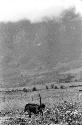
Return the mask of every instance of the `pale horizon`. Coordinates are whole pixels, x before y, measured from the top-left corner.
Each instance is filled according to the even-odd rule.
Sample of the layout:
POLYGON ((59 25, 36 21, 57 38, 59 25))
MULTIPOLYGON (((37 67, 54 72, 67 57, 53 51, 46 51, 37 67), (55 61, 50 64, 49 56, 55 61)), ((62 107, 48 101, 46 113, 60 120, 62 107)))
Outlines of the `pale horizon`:
POLYGON ((79 0, 2 0, 4 1, 0 1, 0 22, 6 22, 10 21, 13 22, 18 21, 22 19, 27 19, 31 21, 32 22, 41 21, 44 17, 48 17, 50 18, 54 17, 58 17, 63 11, 71 8, 75 8, 75 12, 80 14, 81 17, 82 15, 82 2, 79 0))

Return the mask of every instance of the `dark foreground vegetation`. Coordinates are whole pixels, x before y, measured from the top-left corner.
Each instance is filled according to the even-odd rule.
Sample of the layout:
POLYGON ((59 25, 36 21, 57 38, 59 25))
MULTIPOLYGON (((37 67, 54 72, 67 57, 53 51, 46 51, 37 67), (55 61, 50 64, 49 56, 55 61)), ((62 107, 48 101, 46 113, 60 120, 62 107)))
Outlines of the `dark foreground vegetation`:
MULTIPOLYGON (((76 102, 74 103, 69 102, 65 101, 62 102, 57 104, 53 104, 52 108, 48 103, 46 106, 44 111, 43 112, 43 116, 40 114, 36 115, 34 114, 33 113, 31 118, 30 119, 27 112, 24 113, 23 110, 21 113, 20 111, 16 112, 13 111, 9 113, 5 113, 5 115, 4 113, 5 119, 2 125, 50 125, 54 124, 53 125, 57 124, 62 125, 82 125, 82 112, 80 112, 79 107, 79 106, 76 102)), ((3 118, 3 114, 1 114, 0 115, 2 115, 3 118)))

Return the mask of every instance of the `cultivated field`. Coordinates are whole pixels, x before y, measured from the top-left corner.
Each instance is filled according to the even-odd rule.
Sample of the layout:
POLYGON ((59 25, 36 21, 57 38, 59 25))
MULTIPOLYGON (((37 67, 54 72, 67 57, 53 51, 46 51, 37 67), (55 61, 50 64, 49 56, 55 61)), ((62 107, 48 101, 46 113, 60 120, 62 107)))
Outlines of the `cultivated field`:
MULTIPOLYGON (((82 121, 81 120, 81 118, 82 116, 81 113, 82 113, 82 92, 81 91, 79 91, 79 89, 80 87, 78 86, 78 87, 66 87, 67 88, 61 89, 59 87, 56 89, 53 88, 52 90, 50 87, 49 89, 41 89, 41 90, 37 90, 38 91, 24 92, 24 91, 16 91, 15 93, 14 91, 2 91, 2 92, 0 92, 0 125, 36 125, 37 124, 39 125, 39 124, 43 124, 43 125, 45 124, 48 125, 48 124, 67 124, 70 125, 71 124, 81 124, 82 121), (36 116, 33 113, 32 118, 30 118, 28 117, 28 113, 25 113, 23 112, 24 111, 25 104, 27 104, 28 102, 35 103, 39 104, 39 96, 38 96, 40 94, 42 98, 42 102, 45 103, 46 107, 45 110, 43 111, 43 116, 41 116, 40 114, 38 116, 36 116), (73 111, 76 111, 77 110, 78 111, 78 117, 80 117, 80 119, 79 118, 76 118, 76 120, 74 121, 74 123, 71 122, 71 123, 68 122, 66 123, 66 121, 67 119, 64 119, 64 116, 63 115, 65 115, 66 112, 69 111, 70 109, 65 106, 69 106, 69 105, 71 106, 71 105, 74 105, 74 107, 75 109, 73 109, 73 107, 71 108, 70 115, 71 116, 71 113, 73 113, 73 111), (60 115, 63 109, 63 108, 65 109, 64 114, 62 115, 63 118, 60 118, 60 115), (56 116, 55 116, 57 114, 58 116, 57 117, 59 121, 56 123, 56 119, 55 120, 56 116), (61 108, 60 104, 62 104, 62 109, 61 108), (57 106, 59 106, 60 108, 58 109, 57 106), (78 108, 75 108, 76 106, 77 105, 78 108), (56 110, 58 110, 58 112, 56 113, 56 110), (54 111, 56 114, 54 114, 54 111), (58 114, 59 111, 60 113, 58 114), (64 107, 66 107, 66 109, 64 107), (47 118, 47 116, 49 117, 47 118)), ((71 85, 73 85, 72 83, 71 85)), ((62 84, 63 85, 63 83, 62 84)))

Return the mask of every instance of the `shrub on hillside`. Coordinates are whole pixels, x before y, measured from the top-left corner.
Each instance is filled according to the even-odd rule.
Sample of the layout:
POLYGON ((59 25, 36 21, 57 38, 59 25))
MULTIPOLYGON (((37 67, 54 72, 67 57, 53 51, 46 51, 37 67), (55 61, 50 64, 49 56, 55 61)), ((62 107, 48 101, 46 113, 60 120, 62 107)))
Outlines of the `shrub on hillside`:
POLYGON ((34 87, 33 86, 32 91, 37 91, 37 89, 38 88, 34 87))
POLYGON ((46 84, 46 89, 48 89, 48 86, 46 84))
POLYGON ((51 84, 51 89, 55 88, 54 87, 54 84, 51 84))
POLYGON ((27 92, 29 91, 25 88, 23 88, 23 92, 27 92))
POLYGON ((61 85, 60 88, 61 89, 65 89, 65 86, 61 85))
POLYGON ((57 85, 56 87, 55 85, 54 89, 58 89, 57 85))

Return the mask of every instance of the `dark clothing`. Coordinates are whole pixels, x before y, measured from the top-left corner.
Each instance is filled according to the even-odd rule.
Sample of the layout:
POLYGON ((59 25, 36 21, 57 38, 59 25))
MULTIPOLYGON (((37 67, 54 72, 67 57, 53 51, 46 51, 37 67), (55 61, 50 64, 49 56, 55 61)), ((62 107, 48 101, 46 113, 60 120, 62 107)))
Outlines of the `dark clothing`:
POLYGON ((39 111, 43 116, 43 111, 42 111, 45 107, 45 105, 43 104, 40 105, 36 104, 29 103, 25 105, 24 113, 25 112, 27 111, 29 115, 29 117, 31 117, 31 113, 38 114, 39 114, 39 111))

